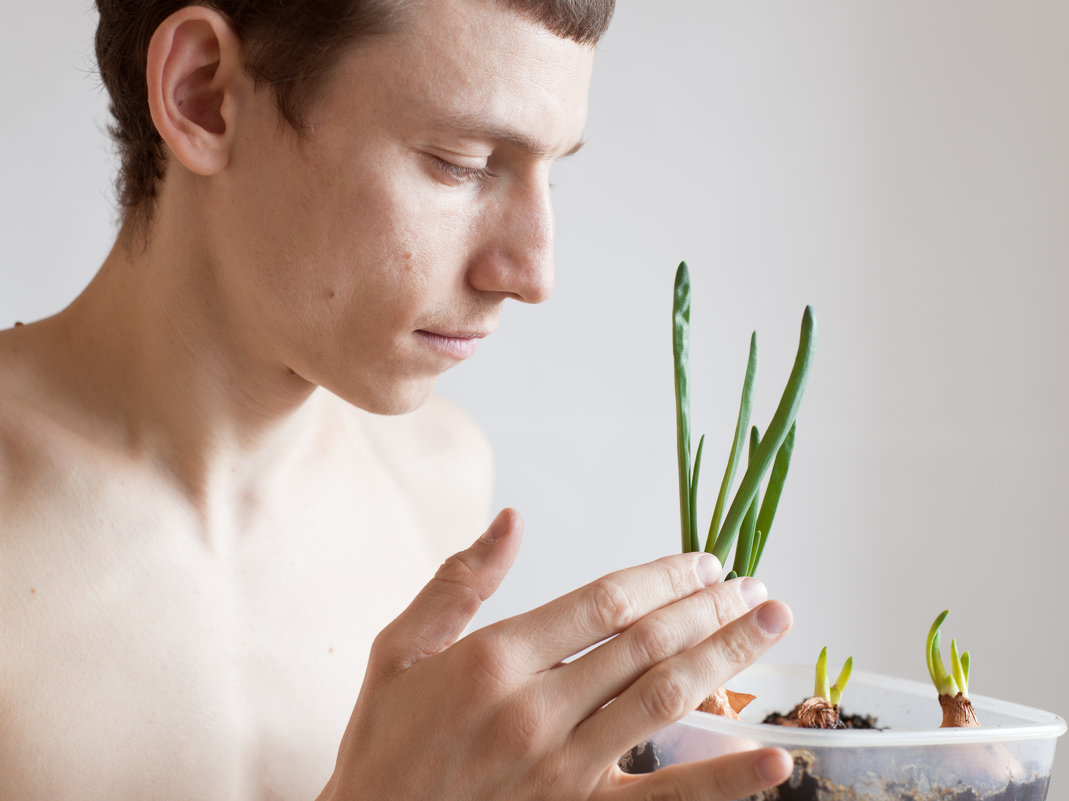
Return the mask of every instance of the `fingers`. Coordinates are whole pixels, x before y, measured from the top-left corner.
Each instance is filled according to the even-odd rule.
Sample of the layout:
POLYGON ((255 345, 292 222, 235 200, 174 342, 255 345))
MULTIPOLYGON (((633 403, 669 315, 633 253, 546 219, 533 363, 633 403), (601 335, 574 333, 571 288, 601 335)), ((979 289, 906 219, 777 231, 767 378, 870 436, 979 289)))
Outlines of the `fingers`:
POLYGON ((653 798, 665 801, 730 801, 748 797, 764 789, 782 784, 790 777, 793 769, 793 759, 787 751, 775 747, 732 754, 701 762, 670 766, 651 774, 623 779, 619 788, 606 794, 604 798, 619 801, 646 801, 653 798))
POLYGON ((519 513, 512 509, 503 509, 495 518, 485 533, 468 549, 450 557, 403 613, 384 629, 375 642, 375 659, 377 664, 396 670, 402 670, 427 657, 441 652, 457 641, 481 605, 497 589, 515 560, 522 536, 523 522, 519 513))
POLYGON ((651 612, 719 581, 722 569, 715 557, 701 552, 666 557, 647 564, 613 573, 532 611, 499 624, 501 633, 514 635, 517 664, 533 672, 550 668, 586 648, 622 631, 651 612))
POLYGON ((693 710, 705 697, 763 654, 786 633, 792 622, 790 608, 778 601, 768 601, 730 623, 699 644, 650 668, 613 701, 596 712, 576 728, 573 739, 578 751, 591 759, 613 760, 633 745, 693 710))
POLYGON ((626 629, 623 633, 553 673, 551 678, 570 701, 568 705, 576 716, 570 723, 576 724, 610 701, 653 666, 703 641, 724 626, 767 599, 767 591, 760 580, 747 577, 720 583, 653 612, 626 629))

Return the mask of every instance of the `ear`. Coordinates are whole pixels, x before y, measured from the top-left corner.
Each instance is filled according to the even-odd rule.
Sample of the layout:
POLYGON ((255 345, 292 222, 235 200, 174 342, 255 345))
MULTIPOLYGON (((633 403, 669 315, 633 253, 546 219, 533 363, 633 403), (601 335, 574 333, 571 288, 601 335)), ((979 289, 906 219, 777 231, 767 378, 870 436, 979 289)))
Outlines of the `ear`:
POLYGON ((155 127, 174 155, 190 171, 199 175, 214 175, 229 163, 236 112, 244 93, 251 90, 251 82, 244 72, 244 48, 225 17, 213 9, 191 4, 166 19, 154 32, 147 53, 147 82, 149 107, 155 127))

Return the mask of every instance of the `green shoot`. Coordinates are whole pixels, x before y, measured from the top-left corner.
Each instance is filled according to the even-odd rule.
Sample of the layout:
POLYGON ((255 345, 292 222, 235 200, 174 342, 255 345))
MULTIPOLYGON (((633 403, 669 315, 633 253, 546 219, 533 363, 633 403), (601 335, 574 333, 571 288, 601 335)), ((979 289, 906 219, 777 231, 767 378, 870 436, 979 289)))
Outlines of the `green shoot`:
POLYGON ((689 272, 684 261, 680 265, 675 278, 673 312, 673 342, 676 412, 677 451, 678 459, 680 507, 683 552, 697 551, 697 541, 691 529, 691 493, 689 373, 689 345, 690 291, 689 272))
POLYGON ((831 683, 827 668, 827 649, 825 645, 818 658, 816 668, 816 677, 814 689, 814 697, 819 697, 833 705, 838 705, 852 672, 852 656, 847 659, 834 683, 831 683))
POLYGON ((705 436, 703 434, 700 438, 695 456, 689 491, 690 502, 689 513, 689 551, 697 551, 699 547, 697 536, 697 491, 705 436))
POLYGON ((830 700, 832 704, 837 705, 840 703, 842 695, 852 673, 852 657, 849 657, 846 661, 835 682, 831 687, 831 695, 830 700))
POLYGON ((778 506, 788 471, 795 440, 796 424, 792 424, 787 436, 778 452, 770 474, 765 496, 756 522, 757 536, 751 555, 751 560, 746 575, 754 576, 778 506))
MULTIPOLYGON (((749 567, 752 548, 757 534, 757 524, 759 497, 755 496, 742 522, 735 553, 733 572, 737 575, 746 575, 749 567)), ((760 442, 759 429, 754 425, 750 430, 749 451, 748 457, 752 460, 760 442)))
POLYGON ((827 647, 825 646, 820 653, 816 666, 816 676, 813 695, 824 699, 830 702, 830 683, 827 671, 827 647))
POLYGON ((968 652, 959 654, 955 639, 951 643, 951 669, 949 673, 944 666, 940 651, 940 629, 950 610, 944 610, 934 621, 929 631, 926 644, 926 655, 929 674, 934 685, 940 695, 956 696, 960 692, 964 698, 968 698, 968 688, 970 657, 968 652))
POLYGON ((786 440, 795 420, 811 367, 814 348, 814 333, 815 323, 811 307, 807 307, 803 316, 798 352, 786 387, 768 428, 742 478, 734 499, 729 507, 719 531, 714 539, 706 542, 706 550, 714 554, 723 563, 735 540, 742 518, 759 492, 760 484, 786 440))
POLYGON ((709 529, 709 537, 715 538, 720 526, 728 493, 734 480, 739 453, 742 449, 751 414, 753 389, 756 377, 757 365, 757 343, 756 332, 752 332, 747 365, 733 443, 715 506, 709 529))
MULTIPOLYGON (((798 352, 786 387, 763 439, 758 436, 756 427, 751 429, 749 459, 733 500, 727 504, 750 419, 757 365, 756 332, 752 335, 733 442, 710 524, 705 549, 725 564, 727 555, 738 539, 733 569, 729 576, 753 575, 761 558, 781 496, 795 442, 796 426, 795 420, 808 377, 814 351, 815 323, 811 307, 807 307, 803 316, 798 352), (761 497, 761 485, 771 468, 763 501, 761 497)), ((678 470, 682 551, 687 552, 700 550, 697 527, 698 484, 704 441, 702 436, 692 463, 689 373, 691 301, 689 271, 685 262, 681 262, 675 276, 673 303, 673 342, 678 470)))

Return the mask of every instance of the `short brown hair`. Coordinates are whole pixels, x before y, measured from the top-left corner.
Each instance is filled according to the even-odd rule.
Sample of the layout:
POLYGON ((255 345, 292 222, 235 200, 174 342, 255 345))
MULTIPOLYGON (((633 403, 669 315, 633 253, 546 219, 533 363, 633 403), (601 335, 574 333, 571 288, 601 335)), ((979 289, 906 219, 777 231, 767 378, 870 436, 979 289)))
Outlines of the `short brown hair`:
MULTIPOLYGON (((237 35, 249 46, 246 68, 258 84, 271 86, 281 116, 298 131, 302 129, 309 102, 346 46, 360 39, 396 30, 413 2, 409 0, 202 0, 201 4, 227 15, 237 35)), ((150 218, 158 183, 163 178, 165 162, 162 142, 149 113, 146 78, 148 45, 157 27, 173 13, 191 4, 190 0, 96 0, 100 18, 96 34, 96 58, 101 77, 110 97, 113 122, 109 129, 121 155, 116 191, 126 219, 136 217, 145 222, 150 218)), ((613 15, 615 0, 496 0, 518 13, 536 20, 557 35, 584 44, 595 44, 605 32, 613 15)))

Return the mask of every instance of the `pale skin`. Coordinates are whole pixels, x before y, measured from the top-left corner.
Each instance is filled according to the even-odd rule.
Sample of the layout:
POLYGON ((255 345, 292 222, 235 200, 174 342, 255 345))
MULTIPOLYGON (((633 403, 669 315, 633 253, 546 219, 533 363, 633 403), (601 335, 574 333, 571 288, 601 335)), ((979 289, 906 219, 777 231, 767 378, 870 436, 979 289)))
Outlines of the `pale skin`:
POLYGON ((516 559, 523 528, 518 512, 503 509, 487 529, 491 464, 487 446, 471 420, 430 394, 435 378, 495 327, 504 301, 544 301, 553 283, 549 166, 581 144, 593 51, 485 0, 429 0, 399 30, 347 53, 315 102, 304 139, 280 123, 270 91, 255 88, 243 70, 244 47, 219 13, 193 5, 174 14, 153 35, 147 72, 153 120, 166 144, 167 169, 150 227, 142 239, 127 228, 87 291, 56 317, 0 333, 0 788, 19 799, 280 799, 673 799, 727 801, 785 780, 789 755, 768 748, 627 778, 614 765, 626 749, 687 711, 785 634, 791 613, 753 580, 723 583, 711 556, 679 555, 616 573, 529 613, 466 634, 467 624, 516 559), (614 634, 621 635, 576 659, 569 658, 614 634))

